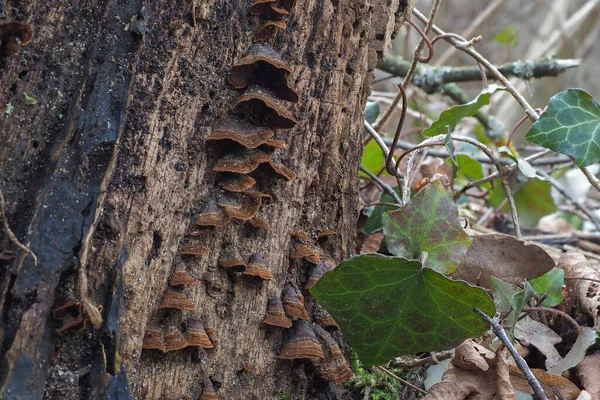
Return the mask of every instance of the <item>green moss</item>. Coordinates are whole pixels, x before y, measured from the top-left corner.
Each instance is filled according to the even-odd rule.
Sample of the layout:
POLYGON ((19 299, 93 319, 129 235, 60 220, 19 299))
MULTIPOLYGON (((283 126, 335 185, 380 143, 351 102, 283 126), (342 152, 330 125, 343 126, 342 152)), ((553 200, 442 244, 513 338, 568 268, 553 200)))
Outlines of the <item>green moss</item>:
MULTIPOLYGON (((355 378, 345 383, 346 387, 353 389, 358 389, 363 396, 363 400, 396 400, 401 398, 401 394, 404 386, 398 381, 382 371, 375 368, 368 370, 364 369, 355 352, 352 352, 352 367, 356 375, 355 378)), ((391 371, 398 376, 405 378, 406 372, 396 368, 392 368, 391 371)))

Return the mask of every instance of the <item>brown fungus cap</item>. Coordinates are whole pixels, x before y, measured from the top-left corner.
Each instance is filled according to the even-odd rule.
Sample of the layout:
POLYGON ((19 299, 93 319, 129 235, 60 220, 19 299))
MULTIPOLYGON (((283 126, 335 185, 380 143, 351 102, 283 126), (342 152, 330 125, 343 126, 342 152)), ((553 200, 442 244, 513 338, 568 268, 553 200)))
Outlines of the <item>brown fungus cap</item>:
POLYGON ((294 324, 294 328, 290 338, 279 354, 279 359, 322 359, 324 356, 321 345, 311 328, 310 324, 304 321, 296 321, 294 324))
POLYGON ((166 331, 164 335, 164 340, 166 352, 180 350, 189 346, 187 341, 179 330, 174 326, 169 326, 166 331))
POLYGON ((159 350, 166 353, 166 349, 162 330, 158 327, 147 327, 145 331, 142 347, 142 349, 154 349, 159 350))
POLYGON ((247 269, 247 265, 240 257, 236 256, 229 256, 227 255, 222 258, 218 262, 220 266, 227 269, 231 269, 237 272, 242 272, 247 269))
POLYGON ((270 4, 273 4, 277 2, 277 0, 253 0, 248 10, 251 15, 263 15, 266 11, 270 4))
POLYGON ((285 313, 288 317, 292 317, 305 320, 309 319, 308 313, 305 308, 303 302, 298 295, 295 289, 288 285, 284 289, 282 293, 282 302, 285 313))
POLYGON ((274 93, 266 89, 253 85, 246 90, 240 97, 234 106, 233 112, 243 114, 265 126, 273 128, 289 129, 295 127, 297 121, 287 108, 281 102, 274 93))
POLYGON ((297 176, 295 172, 276 161, 272 160, 271 159, 268 163, 274 171, 275 172, 279 175, 286 179, 286 180, 291 181, 295 180, 297 176))
POLYGON ((256 183, 255 179, 247 175, 243 174, 236 174, 236 175, 222 181, 219 185, 224 189, 233 192, 241 192, 245 191, 250 188, 256 183))
POLYGON ((313 325, 312 327, 318 339, 321 343, 324 356, 324 360, 317 359, 318 361, 314 364, 317 368, 317 373, 324 379, 337 385, 355 376, 344 356, 339 346, 330 334, 318 325, 313 325))
POLYGON ((210 141, 231 140, 236 142, 247 148, 255 148, 263 144, 267 143, 268 139, 274 136, 274 131, 268 128, 255 126, 238 118, 230 116, 220 125, 217 128, 213 129, 210 135, 206 140, 210 141))
POLYGON ((205 330, 203 323, 200 317, 192 317, 187 322, 187 326, 186 331, 184 336, 190 346, 200 347, 205 348, 213 348, 214 346, 205 330))
MULTIPOLYGON (((269 47, 261 44, 254 44, 248 51, 245 57, 234 65, 230 74, 227 79, 232 86, 238 89, 244 88, 250 85, 257 85, 269 89, 277 98, 295 103, 299 102, 299 98, 288 79, 291 69, 281 58, 279 54, 269 47)), ((274 35, 279 28, 285 29, 286 25, 284 21, 269 21, 259 29, 255 37, 265 37, 272 34, 274 35)))
POLYGON ((33 37, 33 32, 30 26, 24 22, 16 21, 0 24, 0 54, 7 56, 13 56, 17 54, 22 46, 25 46, 30 43, 33 37))
MULTIPOLYGON (((286 29, 287 25, 285 21, 279 20, 269 20, 264 23, 257 31, 254 36, 254 40, 257 42, 262 42, 267 41, 275 37, 279 29, 286 29)), ((296 93, 296 100, 290 100, 288 101, 298 102, 296 93)), ((272 6, 270 10, 273 10, 272 6)))
POLYGON ((312 270, 310 275, 305 285, 304 289, 309 289, 313 287, 324 274, 330 271, 335 268, 335 264, 331 258, 328 254, 327 256, 322 258, 321 263, 317 264, 312 270))
POLYGON ((334 236, 339 234, 335 231, 326 227, 324 227, 319 229, 318 230, 318 239, 321 239, 330 236, 334 236))
POLYGON ((192 310, 190 311, 197 310, 195 306, 191 301, 187 299, 183 293, 171 289, 167 289, 167 290, 159 307, 159 309, 171 309, 192 310))
POLYGON ((260 192, 245 192, 240 205, 232 201, 220 203, 219 205, 227 216, 231 218, 243 221, 250 220, 256 216, 260 209, 262 198, 271 198, 271 196, 260 192))
POLYGON ((206 378, 204 382, 203 390, 201 396, 200 395, 200 400, 219 400, 210 378, 206 378))
POLYGON ((281 149, 286 149, 287 147, 286 143, 283 140, 271 138, 265 144, 265 146, 274 147, 272 148, 281 149))
POLYGON ((211 200, 208 204, 205 209, 198 217, 196 221, 196 225, 204 227, 205 226, 225 227, 230 221, 230 218, 228 218, 214 200, 211 200))
POLYGON ((255 217, 248 221, 247 221, 250 225, 254 227, 259 229, 263 229, 269 231, 273 230, 272 229, 268 223, 262 219, 257 217, 255 217))
POLYGON ((270 325, 275 326, 286 328, 292 327, 292 321, 287 318, 284 311, 282 303, 280 298, 276 296, 270 299, 267 308, 267 312, 263 323, 270 325))
POLYGON ((272 157, 272 151, 264 151, 260 149, 245 149, 242 151, 229 154, 218 160, 213 167, 213 171, 218 172, 228 172, 246 174, 254 171, 262 163, 269 161, 272 157))
POLYGON ((183 248, 182 247, 181 255, 203 255, 210 254, 210 249, 200 244, 201 243, 187 242, 189 243, 185 244, 183 248))
POLYGON ((329 313, 324 309, 318 306, 315 313, 313 316, 316 323, 323 328, 330 328, 341 329, 337 323, 329 313))
POLYGON ((198 285, 199 281, 195 280, 190 276, 182 265, 177 265, 174 271, 169 280, 169 285, 172 286, 198 285))
POLYGON ((250 256, 246 271, 243 272, 243 275, 254 276, 258 277, 263 280, 273 280, 275 279, 273 275, 265 263, 262 255, 258 253, 255 253, 250 256))

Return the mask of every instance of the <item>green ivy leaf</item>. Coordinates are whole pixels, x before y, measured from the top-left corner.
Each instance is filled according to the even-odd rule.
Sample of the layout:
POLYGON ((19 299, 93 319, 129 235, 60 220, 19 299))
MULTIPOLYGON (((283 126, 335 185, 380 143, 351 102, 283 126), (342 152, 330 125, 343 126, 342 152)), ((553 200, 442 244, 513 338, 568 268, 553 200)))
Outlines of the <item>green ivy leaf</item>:
POLYGON ((503 146, 498 149, 499 153, 505 155, 515 162, 521 173, 528 178, 532 178, 537 177, 538 179, 545 180, 543 177, 538 177, 535 169, 525 160, 517 156, 515 156, 507 146, 503 146))
POLYGON ((600 105, 586 92, 580 89, 570 89, 552 96, 547 109, 533 125, 526 135, 527 140, 544 147, 573 157, 578 166, 585 167, 600 161, 600 105))
MULTIPOLYGON (((381 149, 377 143, 373 139, 367 143, 368 144, 364 147, 361 162, 361 166, 374 174, 378 174, 383 167, 384 161, 384 155, 381 149)), ((360 176, 367 176, 364 172, 360 171, 360 176)))
POLYGON ((542 303, 543 306, 548 307, 554 307, 562 303, 563 299, 562 292, 562 287, 564 284, 564 270, 560 268, 553 268, 553 269, 542 275, 529 281, 536 295, 548 294, 546 298, 542 303))
POLYGON ((482 91, 475 99, 470 102, 452 107, 442 112, 438 120, 434 121, 433 124, 421 133, 425 136, 433 136, 446 133, 449 125, 451 130, 457 125, 459 121, 465 117, 472 116, 480 109, 484 106, 489 104, 489 101, 492 94, 500 90, 506 90, 505 88, 498 85, 491 85, 482 91))
MULTIPOLYGON (((373 210, 362 229, 363 233, 369 234, 378 229, 382 228, 382 218, 385 213, 392 210, 395 210, 399 207, 395 207, 388 205, 380 204, 375 206, 373 210)), ((396 203, 395 199, 391 195, 384 191, 379 198, 379 202, 386 203, 396 203)), ((399 194, 399 190, 397 186, 393 188, 395 192, 399 194)))
POLYGON ((511 327, 511 331, 513 331, 518 318, 527 301, 533 297, 534 292, 529 282, 525 281, 524 288, 514 284, 509 283, 495 277, 490 278, 493 294, 494 302, 498 313, 507 313, 505 320, 511 327))
POLYGON ((514 47, 518 46, 517 35, 518 31, 516 27, 512 25, 508 25, 508 26, 494 36, 493 40, 501 44, 509 44, 514 47))
MULTIPOLYGON (((455 180, 455 185, 462 187, 466 186, 469 183, 483 178, 484 175, 482 166, 480 162, 466 154, 456 154, 455 157, 458 168, 455 180)), ((488 183, 484 183, 480 187, 490 190, 492 186, 488 183)), ((450 164, 452 160, 447 159, 446 163, 450 164)))
MULTIPOLYGON (((528 179, 521 174, 515 174, 511 180, 511 186, 520 223, 522 227, 531 228, 535 227, 542 217, 554 213, 557 209, 551 194, 551 186, 549 182, 536 178, 528 179)), ((505 192, 499 179, 494 181, 494 188, 490 195, 488 202, 491 207, 498 207, 505 197, 505 192)), ((502 211, 509 212, 509 207, 507 204, 502 211)))
POLYGON ((385 213, 382 220, 385 240, 388 250, 393 254, 407 259, 420 260, 423 252, 428 252, 426 266, 442 273, 450 273, 454 271, 465 254, 472 241, 459 222, 457 207, 453 200, 452 192, 439 179, 428 185, 411 199, 409 203, 398 210, 385 213))
POLYGON ((367 101, 365 108, 365 120, 371 124, 375 123, 380 113, 380 106, 378 101, 367 101))
POLYGON ((325 274, 310 291, 340 325, 347 343, 357 352, 362 362, 367 366, 382 364, 397 356, 452 348, 467 338, 479 336, 485 333, 489 327, 472 309, 475 305, 489 315, 495 315, 495 306, 484 290, 461 281, 455 281, 429 268, 423 268, 420 262, 374 254, 367 254, 345 260, 335 269, 325 274))

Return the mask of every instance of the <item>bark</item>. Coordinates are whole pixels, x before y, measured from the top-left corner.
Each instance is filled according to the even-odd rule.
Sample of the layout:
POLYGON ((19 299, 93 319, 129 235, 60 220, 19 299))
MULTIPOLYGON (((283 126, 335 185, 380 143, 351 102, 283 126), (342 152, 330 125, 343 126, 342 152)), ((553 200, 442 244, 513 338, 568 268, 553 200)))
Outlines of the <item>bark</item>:
MULTIPOLYGON (((0 175, 8 222, 17 237, 37 255, 38 265, 10 241, 6 231, 0 228, 0 249, 17 253, 16 260, 0 262, 0 398, 36 399, 127 398, 170 399, 200 396, 204 379, 211 378, 221 399, 277 399, 281 391, 295 398, 325 397, 332 388, 317 378, 310 363, 277 359, 277 355, 290 332, 262 325, 268 298, 279 294, 287 282, 302 286, 312 265, 289 258, 292 230, 330 227, 340 234, 321 242, 322 249, 339 261, 352 253, 358 202, 358 169, 361 152, 362 115, 377 61, 403 18, 406 1, 314 0, 298 1, 287 21, 288 26, 269 43, 290 65, 300 103, 288 107, 299 121, 295 129, 276 133, 289 147, 279 151, 284 164, 299 174, 293 183, 278 179, 266 169, 256 175, 262 189, 274 197, 260 211, 273 229, 270 233, 236 223, 201 238, 212 253, 197 257, 179 257, 182 244, 191 234, 197 214, 218 189, 212 167, 225 148, 204 141, 214 127, 227 116, 240 93, 225 82, 232 64, 243 57, 261 20, 246 13, 250 2, 234 0, 200 1, 85 0, 19 2, 0 0, 0 23, 16 19, 28 22, 35 32, 34 40, 15 57, 3 58, 0 68, 0 175), (221 347, 204 351, 191 348, 165 353, 141 349, 145 328, 150 324, 180 326, 190 312, 158 310, 169 277, 177 263, 202 283, 184 291, 199 310, 213 318, 221 347), (58 322, 51 312, 69 299, 81 301, 84 295, 101 308, 102 326, 57 336, 58 322), (220 252, 233 249, 244 255, 260 251, 277 280, 263 283, 242 278, 217 266, 220 252), (247 361, 253 366, 249 372, 240 372, 247 361), (37 105, 26 101, 25 93, 37 100, 37 105), (87 276, 87 285, 80 279, 82 270, 87 276)), ((305 292, 309 314, 316 310, 315 301, 305 292)))

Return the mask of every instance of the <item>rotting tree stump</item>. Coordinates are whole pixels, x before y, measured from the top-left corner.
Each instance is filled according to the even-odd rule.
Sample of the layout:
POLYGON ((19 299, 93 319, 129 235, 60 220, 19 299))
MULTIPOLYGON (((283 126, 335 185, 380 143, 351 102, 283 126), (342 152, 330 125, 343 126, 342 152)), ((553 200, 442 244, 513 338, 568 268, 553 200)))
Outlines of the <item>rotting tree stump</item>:
MULTIPOLYGON (((298 175, 292 183, 277 177, 271 169, 258 170, 255 177, 272 199, 263 203, 260 216, 273 228, 269 231, 234 222, 198 239, 212 251, 208 255, 180 256, 181 249, 195 228, 194 221, 210 197, 220 190, 212 167, 225 150, 222 145, 206 140, 212 129, 225 120, 241 93, 225 81, 232 65, 244 56, 262 22, 246 12, 250 3, 226 0, 208 1, 41 1, 17 2, 0 0, 0 23, 15 20, 29 23, 35 38, 16 55, 0 61, 0 187, 6 201, 6 219, 19 240, 29 246, 40 260, 37 266, 10 241, 5 230, 0 226, 0 250, 17 254, 0 262, 0 398, 37 399, 127 398, 154 399, 198 398, 208 377, 222 399, 277 399, 281 391, 295 398, 322 397, 328 388, 308 363, 276 358, 290 332, 262 324, 269 298, 279 295, 286 284, 304 285, 312 264, 289 258, 292 232, 300 228, 309 232, 326 227, 339 233, 320 242, 322 249, 339 261, 352 253, 358 201, 358 167, 360 159, 363 110, 372 82, 375 65, 404 19, 408 1, 299 0, 286 20, 288 26, 267 43, 288 63, 299 102, 288 107, 298 122, 294 129, 277 132, 288 148, 278 150, 280 161, 298 175), (181 326, 189 311, 158 309, 175 267, 183 268, 201 283, 184 289, 188 299, 213 321, 221 346, 212 349, 190 348, 166 353, 141 349, 145 330, 154 324, 181 326), (86 252, 87 294, 100 311, 103 321, 98 330, 87 324, 82 330, 56 335, 61 323, 51 312, 71 299, 81 301, 80 259, 86 252), (243 256, 260 252, 276 280, 260 282, 218 267, 219 254, 233 249, 243 256)), ((317 307, 313 299, 305 292, 309 314, 317 307)))

